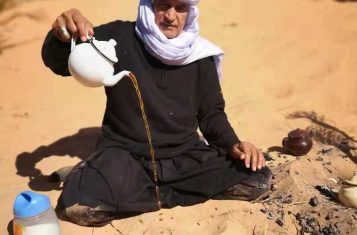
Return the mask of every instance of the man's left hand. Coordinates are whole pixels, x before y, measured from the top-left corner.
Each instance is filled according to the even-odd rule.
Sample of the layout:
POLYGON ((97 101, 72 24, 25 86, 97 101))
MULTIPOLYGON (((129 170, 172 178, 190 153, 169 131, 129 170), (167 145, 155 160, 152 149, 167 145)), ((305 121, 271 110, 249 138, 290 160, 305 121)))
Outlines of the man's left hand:
POLYGON ((257 149, 254 145, 248 142, 242 142, 239 144, 235 144, 232 148, 232 157, 236 159, 244 160, 245 166, 252 169, 252 171, 260 170, 261 168, 265 166, 265 161, 264 156, 261 150, 257 149))

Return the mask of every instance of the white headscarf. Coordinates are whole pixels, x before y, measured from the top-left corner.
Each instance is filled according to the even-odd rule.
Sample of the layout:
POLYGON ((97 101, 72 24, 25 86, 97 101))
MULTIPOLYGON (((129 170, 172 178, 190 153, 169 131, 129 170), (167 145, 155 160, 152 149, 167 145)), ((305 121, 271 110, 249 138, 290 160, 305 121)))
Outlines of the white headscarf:
POLYGON ((221 79, 221 63, 224 53, 220 48, 206 39, 199 36, 199 26, 197 20, 199 13, 197 6, 198 0, 179 0, 190 4, 185 26, 182 32, 176 38, 168 39, 161 31, 155 22, 155 18, 152 6, 152 0, 140 0, 136 25, 136 31, 139 37, 141 38, 150 54, 165 64, 172 65, 185 65, 193 62, 197 60, 211 56, 214 56, 214 58, 219 78, 221 79))

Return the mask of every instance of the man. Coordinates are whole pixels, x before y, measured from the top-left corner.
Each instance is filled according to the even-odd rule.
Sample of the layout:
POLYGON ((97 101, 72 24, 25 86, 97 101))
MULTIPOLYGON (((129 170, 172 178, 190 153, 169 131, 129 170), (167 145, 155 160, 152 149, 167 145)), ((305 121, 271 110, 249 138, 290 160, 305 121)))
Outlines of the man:
POLYGON ((95 28, 76 8, 61 14, 52 25, 52 29, 47 36, 42 51, 43 60, 55 73, 65 76, 69 76, 67 61, 70 51, 70 34, 77 33, 82 41, 86 41, 86 34, 94 35, 98 40, 115 39, 118 43, 115 50, 120 63, 115 64, 115 72, 129 70, 137 77, 150 127, 153 145, 155 150, 155 164, 152 164, 147 138, 135 91, 129 78, 124 79, 114 86, 105 88, 107 102, 102 127, 103 134, 99 139, 95 153, 77 166, 66 179, 56 210, 61 218, 86 226, 100 226, 127 214, 147 212, 179 205, 185 206, 203 202, 209 199, 229 199, 252 200, 270 189, 271 173, 265 165, 263 154, 253 144, 239 140, 227 119, 224 109, 224 102, 219 82, 219 70, 223 52, 216 46, 207 40, 198 36, 198 0, 140 0, 137 22, 116 21, 95 28), (157 168, 158 191, 153 175, 154 168, 157 168), (200 140, 197 130, 199 128, 208 144, 200 140))

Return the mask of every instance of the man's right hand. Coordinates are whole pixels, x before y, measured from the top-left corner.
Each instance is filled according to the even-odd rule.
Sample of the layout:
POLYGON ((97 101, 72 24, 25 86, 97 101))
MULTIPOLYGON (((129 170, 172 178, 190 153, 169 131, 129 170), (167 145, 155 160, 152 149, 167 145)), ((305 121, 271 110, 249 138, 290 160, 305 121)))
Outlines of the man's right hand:
POLYGON ((64 12, 59 16, 57 18, 52 25, 52 31, 54 35, 61 41, 65 42, 69 42, 71 39, 71 34, 77 33, 79 38, 83 41, 87 41, 87 33, 92 36, 94 35, 93 26, 91 22, 86 19, 78 9, 72 9, 64 12))

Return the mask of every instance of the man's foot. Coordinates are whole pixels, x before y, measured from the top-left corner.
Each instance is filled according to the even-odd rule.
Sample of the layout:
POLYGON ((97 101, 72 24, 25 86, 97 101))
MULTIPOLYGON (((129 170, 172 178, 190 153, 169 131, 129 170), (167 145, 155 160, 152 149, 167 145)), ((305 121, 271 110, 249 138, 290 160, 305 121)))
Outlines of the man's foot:
POLYGON ((76 204, 72 206, 64 209, 57 207, 56 210, 57 215, 59 219, 72 222, 79 225, 84 226, 93 226, 98 227, 103 226, 111 222, 116 217, 115 213, 105 211, 101 206, 94 208, 83 206, 76 204))
POLYGON ((272 175, 270 169, 265 167, 259 171, 253 173, 245 180, 228 188, 220 195, 219 199, 230 199, 250 201, 255 199, 264 193, 271 189, 271 183, 272 175))

